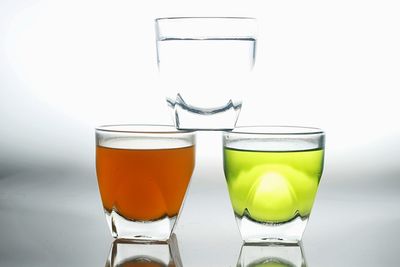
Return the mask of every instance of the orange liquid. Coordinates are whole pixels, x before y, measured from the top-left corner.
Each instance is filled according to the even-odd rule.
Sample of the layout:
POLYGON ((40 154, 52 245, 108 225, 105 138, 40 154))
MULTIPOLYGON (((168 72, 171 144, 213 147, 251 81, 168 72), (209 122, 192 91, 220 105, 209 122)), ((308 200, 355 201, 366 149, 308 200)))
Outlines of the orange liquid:
POLYGON ((137 220, 141 221, 156 220, 167 216, 171 217, 177 215, 183 201, 187 187, 191 177, 194 167, 195 153, 194 146, 171 149, 164 149, 142 150, 109 148, 97 146, 96 151, 96 165, 99 188, 104 208, 110 213, 114 208, 122 217, 132 220, 137 220))

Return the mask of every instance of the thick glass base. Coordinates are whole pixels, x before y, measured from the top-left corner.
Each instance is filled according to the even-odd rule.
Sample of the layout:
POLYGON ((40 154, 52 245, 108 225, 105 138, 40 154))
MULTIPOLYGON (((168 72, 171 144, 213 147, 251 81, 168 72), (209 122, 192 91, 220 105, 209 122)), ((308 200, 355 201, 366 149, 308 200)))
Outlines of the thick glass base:
POLYGON ((167 98, 167 102, 172 111, 174 123, 176 128, 182 130, 190 130, 194 129, 199 130, 230 130, 234 129, 242 106, 242 102, 234 102, 230 100, 223 106, 212 108, 208 108, 196 107, 185 102, 179 93, 175 99, 171 99, 167 98))
POLYGON ((119 214, 114 210, 110 213, 105 210, 106 218, 108 225, 113 237, 117 239, 126 239, 133 240, 137 242, 148 242, 167 241, 170 237, 174 226, 176 221, 176 216, 170 218, 168 217, 164 217, 158 220, 150 221, 133 221, 125 218, 119 214))
POLYGON ((242 238, 245 243, 266 243, 289 244, 296 244, 301 241, 304 230, 308 221, 308 217, 303 217, 297 216, 293 219, 287 222, 281 223, 263 223, 255 221, 251 219, 246 216, 240 217, 235 214, 238 225, 242 238))
POLYGON ((291 267, 305 267, 307 266, 302 247, 301 243, 297 244, 287 245, 266 244, 262 245, 246 244, 242 246, 239 258, 237 264, 238 267, 272 266, 291 267))

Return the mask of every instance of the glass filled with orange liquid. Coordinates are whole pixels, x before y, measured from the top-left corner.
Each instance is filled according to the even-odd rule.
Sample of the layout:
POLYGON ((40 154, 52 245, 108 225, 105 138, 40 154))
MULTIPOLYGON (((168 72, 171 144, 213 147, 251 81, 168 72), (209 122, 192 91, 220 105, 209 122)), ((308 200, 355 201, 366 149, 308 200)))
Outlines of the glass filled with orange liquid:
POLYGON ((165 241, 169 239, 178 217, 195 164, 195 131, 179 130, 172 126, 156 125, 109 125, 96 128, 96 167, 99 189, 107 221, 113 236, 118 239, 133 239, 137 241, 165 241))

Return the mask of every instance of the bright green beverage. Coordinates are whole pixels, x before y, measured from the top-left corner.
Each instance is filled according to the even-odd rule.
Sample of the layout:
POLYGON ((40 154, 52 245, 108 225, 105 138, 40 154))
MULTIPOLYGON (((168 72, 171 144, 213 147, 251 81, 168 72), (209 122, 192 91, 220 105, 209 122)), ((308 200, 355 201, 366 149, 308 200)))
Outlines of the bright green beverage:
POLYGON ((248 265, 247 267, 293 267, 293 265, 279 262, 280 261, 267 261, 269 262, 261 263, 256 263, 248 265))
POLYGON ((298 216, 302 218, 307 218, 310 214, 315 197, 322 172, 323 166, 324 149, 319 149, 300 151, 277 151, 279 152, 241 150, 229 148, 224 148, 224 169, 229 191, 230 197, 236 216, 241 218, 245 216, 252 220, 264 223, 281 223, 289 221, 298 216))

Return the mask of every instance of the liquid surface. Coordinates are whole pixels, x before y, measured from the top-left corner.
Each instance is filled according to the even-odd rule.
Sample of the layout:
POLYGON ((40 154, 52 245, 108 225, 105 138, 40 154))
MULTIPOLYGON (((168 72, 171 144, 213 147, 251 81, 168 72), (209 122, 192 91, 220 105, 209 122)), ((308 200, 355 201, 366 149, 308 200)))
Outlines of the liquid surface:
POLYGON ((292 267, 291 265, 283 264, 285 263, 275 262, 267 262, 265 263, 258 263, 249 265, 246 267, 292 267))
POLYGON ((166 216, 172 217, 177 215, 181 205, 194 168, 195 153, 194 146, 171 149, 155 149, 149 150, 119 149, 97 146, 96 151, 96 165, 99 188, 104 208, 109 212, 113 210, 117 211, 120 215, 128 219, 141 221, 156 220, 166 216))
MULTIPOLYGON (((138 259, 134 259, 124 262, 114 266, 116 267, 118 266, 125 267, 167 267, 167 265, 157 260, 150 258, 140 258, 138 259)), ((175 264, 171 262, 172 263, 168 264, 168 267, 173 267, 176 265, 175 264)))
POLYGON ((245 215, 256 221, 271 223, 279 223, 289 221, 297 216, 306 217, 310 214, 322 172, 324 152, 323 150, 294 151, 286 152, 265 152, 240 150, 224 148, 224 169, 231 200, 235 213, 240 217, 245 215))

